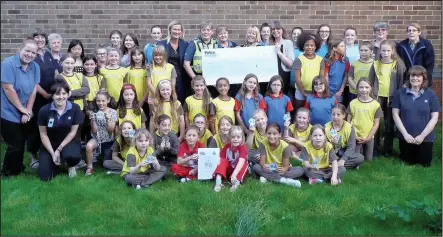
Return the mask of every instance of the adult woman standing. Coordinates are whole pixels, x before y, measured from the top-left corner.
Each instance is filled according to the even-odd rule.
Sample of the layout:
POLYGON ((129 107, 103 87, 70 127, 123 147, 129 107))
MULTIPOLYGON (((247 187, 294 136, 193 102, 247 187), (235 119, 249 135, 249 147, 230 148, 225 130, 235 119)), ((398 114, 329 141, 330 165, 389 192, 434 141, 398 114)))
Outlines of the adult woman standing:
POLYGON ((7 145, 6 153, 3 159, 3 164, 1 174, 3 176, 19 175, 25 168, 23 164, 23 159, 25 144, 30 131, 30 124, 27 124, 34 115, 32 110, 37 92, 37 86, 40 81, 40 67, 34 61, 37 55, 38 47, 36 41, 27 38, 23 43, 18 55, 8 57, 1 63, 1 90, 0 94, 1 98, 1 134, 7 145))
POLYGON ((397 44, 397 52, 398 54, 405 64, 407 72, 413 65, 421 65, 426 69, 427 73, 428 86, 432 88, 432 76, 434 68, 435 60, 435 56, 434 49, 432 44, 429 40, 425 39, 421 36, 421 26, 417 23, 413 23, 409 24, 406 30, 408 38, 404 40, 397 44))
POLYGON ((252 47, 261 46, 261 38, 259 28, 253 25, 247 29, 245 40, 245 44, 238 46, 241 47, 252 47))
POLYGON ((423 66, 416 65, 409 68, 409 79, 406 83, 406 88, 401 88, 396 93, 392 105, 392 109, 393 119, 397 128, 397 135, 399 139, 400 157, 403 161, 412 164, 420 164, 426 167, 431 166, 432 156, 432 149, 435 138, 434 128, 438 120, 439 113, 441 109, 437 96, 432 90, 428 88, 427 71, 423 66))
MULTIPOLYGON (((288 37, 286 30, 281 26, 280 21, 274 21, 271 26, 272 34, 270 38, 271 45, 275 45, 277 49, 278 70, 281 78, 283 79, 284 85, 289 85, 290 73, 292 66, 294 58, 294 48, 293 43, 288 37)), ((283 89, 283 93, 288 94, 289 87, 285 86, 283 89)))
POLYGON ((76 170, 75 165, 77 165, 81 159, 81 148, 79 136, 76 136, 79 126, 84 121, 84 115, 79 106, 72 102, 68 101, 70 90, 69 85, 63 80, 56 79, 55 83, 50 90, 53 100, 53 102, 42 107, 39 112, 38 117, 38 122, 42 144, 39 155, 40 161, 39 173, 41 181, 48 181, 55 177, 56 171, 56 167, 61 165, 65 161, 69 169, 69 177, 76 177, 76 170))
MULTIPOLYGON (((54 82, 54 78, 55 74, 61 72, 59 69, 59 64, 53 57, 51 52, 45 51, 45 47, 48 43, 47 37, 46 33, 39 28, 34 28, 29 31, 28 39, 32 39, 36 41, 38 48, 37 55, 34 61, 39 65, 40 71, 40 82, 37 86, 37 93, 33 107, 33 113, 37 115, 41 107, 46 104, 50 102, 51 95, 48 93, 50 89, 54 82)), ((27 150, 30 154, 31 158, 31 168, 38 168, 37 153, 40 147, 40 137, 37 124, 37 116, 33 116, 29 122, 30 128, 29 134, 27 142, 27 150)), ((60 52, 60 46, 58 50, 60 52)))
POLYGON ((233 48, 238 46, 237 43, 229 40, 229 34, 228 30, 226 26, 220 25, 222 26, 218 26, 216 29, 217 40, 218 48, 233 48))
POLYGON ((183 66, 185 53, 189 43, 183 40, 184 36, 184 28, 181 22, 174 19, 168 26, 168 34, 167 39, 158 42, 159 45, 163 45, 165 47, 167 56, 167 62, 174 65, 175 70, 177 75, 176 80, 176 91, 178 100, 183 104, 187 96, 191 94, 191 90, 187 90, 187 88, 190 88, 190 80, 183 66))
POLYGON ((51 54, 53 58, 57 63, 57 69, 60 73, 62 70, 62 68, 59 61, 62 56, 61 49, 63 41, 63 39, 59 34, 55 33, 52 33, 48 35, 48 46, 49 50, 48 50, 51 54))
MULTIPOLYGON (((231 41, 228 39, 229 35, 227 27, 222 25, 223 26, 219 26, 216 28, 217 42, 218 48, 234 48, 238 46, 236 42, 231 41)), ((230 85, 229 96, 234 97, 240 89, 242 84, 240 83, 238 84, 232 84, 230 85)), ((213 94, 211 95, 213 96, 218 96, 218 92, 213 94)))

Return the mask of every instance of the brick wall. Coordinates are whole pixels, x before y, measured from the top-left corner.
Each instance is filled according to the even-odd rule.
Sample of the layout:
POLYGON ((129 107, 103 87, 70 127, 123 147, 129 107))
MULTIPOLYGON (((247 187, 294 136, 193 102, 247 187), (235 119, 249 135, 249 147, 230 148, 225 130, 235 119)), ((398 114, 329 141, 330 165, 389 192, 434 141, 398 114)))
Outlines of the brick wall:
POLYGON ((231 30, 230 39, 243 43, 248 25, 259 25, 263 22, 279 19, 288 30, 295 26, 300 26, 307 30, 315 30, 319 24, 330 23, 334 36, 341 36, 344 28, 351 25, 358 29, 358 39, 372 39, 372 27, 376 20, 387 20, 391 26, 390 38, 395 40, 406 39, 405 27, 411 21, 418 21, 424 29, 422 34, 432 41, 435 48, 437 65, 441 65, 442 52, 441 37, 441 1, 311 1, 243 1, 237 2, 221 1, 81 1, 1 1, 1 21, 2 25, 1 38, 1 58, 13 54, 31 27, 39 27, 50 33, 55 32, 61 34, 65 39, 63 50, 65 51, 71 39, 77 38, 83 41, 87 53, 98 43, 107 42, 110 30, 119 29, 124 33, 129 32, 135 33, 143 46, 149 38, 149 29, 154 24, 159 24, 166 27, 171 20, 178 19, 186 26, 185 38, 190 39, 198 34, 198 24, 203 20, 210 20, 216 25, 225 24, 231 30))

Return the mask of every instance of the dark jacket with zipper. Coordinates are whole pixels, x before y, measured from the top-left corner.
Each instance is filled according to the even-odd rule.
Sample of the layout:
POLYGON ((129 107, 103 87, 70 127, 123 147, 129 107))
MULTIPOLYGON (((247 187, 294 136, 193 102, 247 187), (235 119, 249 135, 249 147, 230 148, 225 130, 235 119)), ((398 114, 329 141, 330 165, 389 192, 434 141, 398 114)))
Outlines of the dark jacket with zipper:
POLYGON ((405 64, 406 68, 405 78, 409 79, 406 74, 413 65, 420 65, 424 67, 427 71, 429 86, 430 88, 432 85, 432 76, 434 68, 435 58, 434 48, 433 48, 432 44, 429 40, 425 39, 420 36, 419 41, 415 47, 413 51, 409 44, 409 39, 405 39, 397 44, 397 54, 401 57, 405 64))

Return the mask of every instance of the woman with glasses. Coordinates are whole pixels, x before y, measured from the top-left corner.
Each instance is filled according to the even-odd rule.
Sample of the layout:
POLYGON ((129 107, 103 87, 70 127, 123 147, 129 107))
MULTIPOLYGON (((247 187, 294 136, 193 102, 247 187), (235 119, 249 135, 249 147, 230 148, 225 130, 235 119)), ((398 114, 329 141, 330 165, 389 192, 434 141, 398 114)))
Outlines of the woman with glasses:
POLYGON ((389 26, 387 22, 377 22, 374 26, 373 28, 375 39, 373 42, 374 50, 373 49, 374 56, 374 60, 379 60, 380 58, 380 45, 382 41, 387 40, 389 30, 389 26))
POLYGON ((324 24, 320 25, 317 31, 317 35, 321 38, 321 45, 320 49, 316 52, 317 55, 322 57, 324 58, 328 52, 328 48, 329 40, 330 40, 332 36, 331 27, 327 24, 324 24))
POLYGON ((432 44, 429 40, 425 39, 421 36, 421 26, 417 23, 413 23, 409 24, 406 30, 408 38, 400 42, 397 46, 397 52, 405 64, 407 72, 413 65, 421 65, 426 69, 427 73, 428 86, 432 88, 432 76, 434 68, 435 60, 435 56, 434 49, 432 44))
POLYGON ((271 25, 271 30, 270 45, 274 45, 277 49, 278 70, 280 76, 283 80, 284 85, 287 85, 283 89, 283 94, 288 94, 289 86, 290 73, 295 56, 294 55, 294 46, 292 41, 290 40, 286 31, 281 25, 280 21, 274 21, 271 25))

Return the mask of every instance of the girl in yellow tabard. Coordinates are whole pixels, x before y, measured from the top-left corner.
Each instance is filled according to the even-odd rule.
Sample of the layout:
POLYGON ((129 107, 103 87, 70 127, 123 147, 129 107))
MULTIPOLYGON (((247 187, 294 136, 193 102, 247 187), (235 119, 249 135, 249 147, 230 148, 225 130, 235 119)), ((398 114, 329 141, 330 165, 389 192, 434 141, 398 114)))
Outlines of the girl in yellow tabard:
POLYGON ((337 104, 332 108, 331 115, 331 121, 325 124, 325 130, 328 141, 333 145, 338 161, 338 166, 343 166, 348 169, 349 168, 358 168, 360 164, 364 161, 364 158, 360 151, 356 152, 355 150, 356 142, 356 137, 355 128, 351 124, 346 121, 346 107, 342 104, 337 104))
POLYGON ((206 148, 208 145, 208 141, 213 135, 207 127, 206 124, 207 124, 207 120, 206 116, 200 113, 194 116, 193 124, 197 126, 199 129, 199 134, 200 140, 199 140, 206 148))
POLYGON ((362 78, 358 81, 357 86, 358 97, 350 102, 347 112, 348 116, 347 120, 355 127, 356 133, 356 144, 355 151, 363 154, 365 160, 372 160, 374 147, 374 136, 379 127, 380 119, 384 116, 380 105, 377 100, 376 100, 371 97, 372 93, 372 88, 370 82, 367 78, 362 78))
POLYGON ((147 119, 143 110, 140 106, 137 97, 137 92, 135 87, 131 84, 125 84, 121 89, 120 95, 119 97, 117 113, 118 113, 118 122, 120 125, 123 121, 128 120, 134 123, 136 129, 142 128, 146 128, 145 123, 147 119))
POLYGON ((232 120, 230 117, 226 116, 222 116, 218 121, 218 127, 219 133, 213 135, 213 137, 208 140, 208 148, 218 148, 223 149, 225 145, 229 143, 230 141, 229 134, 230 128, 234 125, 232 120))
POLYGON ((153 131, 157 130, 157 119, 160 115, 164 114, 168 115, 171 119, 171 131, 177 134, 180 144, 183 140, 185 131, 185 126, 183 110, 181 104, 177 99, 175 89, 172 85, 170 80, 161 80, 158 85, 156 90, 153 107, 151 111, 150 130, 153 131))
POLYGON ((378 131, 375 136, 374 147, 378 148, 378 152, 386 156, 391 156, 393 151, 394 127, 394 123, 392 115, 392 110, 391 103, 397 90, 403 87, 404 83, 405 66, 402 60, 396 53, 396 46, 394 42, 389 40, 385 40, 380 43, 380 60, 374 61, 369 73, 369 80, 372 81, 374 98, 379 102, 384 115, 384 131, 382 132, 378 131), (384 139, 383 149, 380 149, 381 145, 380 142, 382 135, 384 139))
POLYGON ((327 141, 326 135, 323 126, 317 124, 312 127, 310 134, 310 141, 308 141, 302 149, 301 156, 302 161, 303 159, 304 173, 309 179, 309 183, 310 185, 318 183, 322 183, 326 180, 330 180, 331 185, 337 185, 341 183, 341 176, 343 176, 346 170, 346 168, 342 166, 338 166, 336 155, 333 148, 333 145, 327 141))
POLYGON ((137 129, 134 136, 134 141, 135 145, 128 150, 121 174, 126 183, 136 189, 146 188, 156 182, 161 180, 166 175, 168 171, 166 167, 160 165, 156 157, 152 155, 154 151, 152 147, 153 141, 152 135, 145 129, 137 129))
POLYGON ((145 56, 143 51, 136 47, 129 51, 130 61, 130 66, 123 83, 132 84, 137 90, 137 98, 141 108, 147 99, 148 93, 146 79, 147 72, 145 66, 145 56))
POLYGON ((304 146, 305 142, 309 141, 309 136, 312 126, 310 123, 310 113, 309 109, 302 107, 297 110, 296 114, 295 123, 289 126, 291 120, 287 120, 284 125, 284 129, 283 138, 292 148, 294 153, 296 153, 293 156, 296 160, 303 161, 299 158, 301 150, 304 146))
POLYGON ((90 92, 88 81, 85 76, 81 73, 74 73, 74 66, 75 60, 71 53, 65 53, 60 60, 61 65, 62 63, 63 73, 55 75, 55 79, 61 79, 66 81, 70 88, 70 95, 69 99, 71 100, 79 106, 81 110, 84 110, 86 101, 85 98, 90 92))
POLYGON ((263 143, 266 139, 266 130, 268 119, 265 111, 261 109, 257 109, 253 116, 252 121, 250 118, 249 122, 251 122, 249 128, 252 132, 247 135, 246 143, 248 150, 248 162, 251 167, 256 164, 260 161, 260 154, 258 150, 261 143, 263 143))
MULTIPOLYGON (((194 91, 194 94, 186 98, 183 107, 186 127, 188 127, 192 122, 197 114, 203 114, 208 120, 209 110, 210 110, 211 96, 206 84, 204 77, 200 75, 196 75, 191 81, 191 86, 194 91)), ((206 127, 208 127, 209 123, 206 123, 206 127)))
POLYGON ((103 167, 108 170, 106 174, 120 174, 123 167, 124 162, 126 158, 126 155, 130 147, 134 145, 133 140, 135 132, 135 126, 133 122, 126 120, 121 123, 118 127, 119 131, 116 136, 113 144, 111 148, 112 152, 112 160, 104 160, 103 167))
POLYGON ((149 92, 149 99, 148 97, 149 104, 152 104, 158 85, 161 80, 167 80, 171 81, 172 87, 175 89, 177 75, 174 66, 166 61, 167 60, 167 56, 165 48, 163 45, 156 45, 153 50, 152 65, 148 65, 147 76, 146 82, 149 92))
POLYGON ((320 75, 324 75, 324 63, 322 63, 323 58, 315 54, 320 48, 321 44, 321 40, 318 35, 306 33, 299 36, 297 43, 299 49, 303 49, 304 53, 294 60, 292 68, 294 72, 296 85, 295 86, 296 90, 295 95, 295 109, 297 109, 304 106, 306 98, 308 94, 312 93, 312 82, 314 77, 320 75))
POLYGON ((266 126, 266 135, 267 139, 261 143, 259 147, 260 159, 259 163, 254 165, 252 168, 255 173, 260 177, 260 182, 265 183, 269 180, 275 182, 299 188, 301 187, 301 181, 294 179, 303 176, 304 170, 302 167, 290 167, 290 157, 292 154, 292 150, 286 142, 281 139, 281 133, 280 126, 274 122, 266 126))
POLYGON ((229 96, 228 97, 229 87, 230 89, 229 80, 226 78, 222 77, 216 80, 216 88, 219 94, 218 98, 213 99, 210 106, 210 129, 213 134, 218 133, 218 126, 217 128, 218 120, 223 116, 227 116, 231 118, 234 125, 235 123, 235 113, 234 109, 235 105, 235 99, 229 96))
POLYGON ((372 67, 374 61, 372 57, 373 51, 373 44, 369 41, 362 41, 359 45, 360 58, 352 63, 348 74, 349 92, 349 102, 356 98, 357 98, 357 94, 356 83, 360 80, 358 79, 365 77, 366 79, 369 75, 370 68, 372 67))
POLYGON ((148 91, 147 87, 146 78, 145 56, 143 50, 138 49, 138 47, 134 47, 133 49, 129 51, 130 63, 129 69, 124 80, 124 83, 131 84, 136 88, 137 92, 137 98, 140 106, 143 110, 146 117, 147 117, 147 121, 144 126, 149 127, 149 107, 147 101, 148 95, 148 91))
POLYGON ((108 48, 108 65, 98 71, 103 77, 103 79, 100 87, 105 88, 108 92, 114 99, 114 100, 118 101, 121 89, 123 85, 128 69, 120 66, 120 54, 118 49, 112 48, 108 48))
POLYGON ((85 105, 87 112, 86 116, 89 116, 88 110, 92 110, 93 106, 93 102, 97 93, 100 88, 100 85, 103 78, 98 72, 98 66, 96 57, 93 55, 89 54, 88 53, 83 60, 84 75, 86 76, 90 90, 89 94, 86 97, 86 102, 87 104, 85 105))

